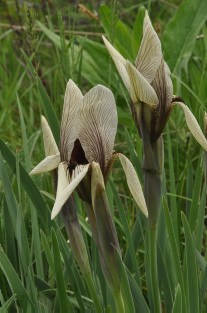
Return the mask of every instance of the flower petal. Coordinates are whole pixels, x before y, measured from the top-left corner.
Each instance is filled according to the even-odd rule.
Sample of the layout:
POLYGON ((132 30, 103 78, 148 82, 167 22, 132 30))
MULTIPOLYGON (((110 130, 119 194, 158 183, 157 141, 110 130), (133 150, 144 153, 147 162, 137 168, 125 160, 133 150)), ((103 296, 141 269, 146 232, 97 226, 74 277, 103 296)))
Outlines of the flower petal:
POLYGON ((80 132, 78 136, 86 156, 87 162, 97 161, 100 165, 103 171, 107 162, 111 157, 113 150, 115 137, 117 129, 117 114, 115 100, 112 92, 107 88, 101 85, 97 85, 97 86, 91 89, 84 97, 81 106, 79 120, 80 125, 79 126, 80 132))
POLYGON ((148 212, 144 196, 141 185, 135 170, 132 164, 127 157, 120 153, 118 153, 118 156, 124 170, 126 177, 128 186, 133 197, 136 202, 146 217, 148 217, 148 212))
POLYGON ((59 153, 55 155, 52 155, 48 156, 37 165, 30 173, 30 175, 34 175, 44 173, 53 170, 58 167, 58 165, 60 162, 60 155, 59 153))
POLYGON ((43 115, 41 118, 41 122, 43 137, 45 152, 46 156, 55 155, 57 155, 59 152, 59 150, 56 143, 50 127, 45 117, 43 115))
POLYGON ((158 103, 159 103, 158 98, 154 90, 148 82, 136 68, 128 61, 127 61, 126 65, 126 69, 129 75, 130 83, 130 94, 131 98, 134 103, 141 101, 151 107, 156 107, 158 103))
POLYGON ((65 183, 66 178, 65 178, 63 170, 62 165, 59 167, 58 174, 58 185, 62 184, 61 185, 61 188, 60 186, 56 189, 59 190, 57 194, 56 199, 51 215, 51 219, 54 219, 56 216, 60 211, 67 200, 86 174, 88 170, 89 166, 89 164, 82 166, 77 166, 74 173, 76 174, 74 175, 73 173, 73 178, 74 178, 67 186, 63 191, 62 188, 62 187, 65 183), (64 182, 62 180, 63 178, 64 182), (60 173, 60 177, 59 175, 60 173))
POLYGON ((190 131, 199 144, 207 151, 207 141, 196 119, 193 114, 190 110, 184 103, 180 102, 176 102, 176 104, 177 104, 182 108, 184 112, 187 125, 190 131))
POLYGON ((103 42, 104 40, 105 45, 108 50, 110 54, 121 77, 125 86, 129 92, 130 85, 130 83, 129 79, 128 74, 125 67, 126 63, 126 61, 122 55, 116 50, 104 36, 102 36, 103 42))
POLYGON ((77 138, 78 132, 78 126, 77 128, 78 122, 77 123, 78 117, 78 112, 80 108, 80 103, 83 97, 83 96, 80 90, 76 84, 71 80, 69 80, 67 84, 66 90, 65 93, 63 111, 62 115, 61 128, 61 156, 63 160, 68 161, 70 160, 71 154, 73 149, 74 143, 77 138))
POLYGON ((61 162, 58 167, 58 182, 57 187, 56 198, 61 194, 68 185, 70 181, 69 172, 68 168, 67 170, 68 164, 65 162, 61 162))
POLYGON ((135 65, 139 72, 144 76, 146 80, 150 83, 152 82, 155 76, 157 70, 160 64, 162 57, 161 44, 159 38, 157 34, 153 28, 147 12, 146 10, 144 21, 143 30, 143 37, 140 48, 138 54, 136 58, 135 65))

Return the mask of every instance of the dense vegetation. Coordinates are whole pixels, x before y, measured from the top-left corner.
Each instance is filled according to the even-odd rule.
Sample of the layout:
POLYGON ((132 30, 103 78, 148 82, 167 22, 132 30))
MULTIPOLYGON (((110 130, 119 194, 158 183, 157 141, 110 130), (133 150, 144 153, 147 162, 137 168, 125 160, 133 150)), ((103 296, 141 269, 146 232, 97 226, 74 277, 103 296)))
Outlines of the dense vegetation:
MULTIPOLYGON (((107 1, 103 3, 92 1, 83 5, 65 1, 35 1, 28 3, 3 0, 0 9, 0 39, 1 47, 0 70, 0 256, 0 312, 98 312, 98 305, 94 306, 90 286, 95 286, 99 303, 104 312, 116 312, 117 304, 102 272, 98 253, 87 217, 85 206, 76 193, 74 194, 79 220, 88 254, 94 282, 86 282, 80 268, 75 261, 61 215, 51 221, 50 216, 55 197, 54 185, 50 173, 33 177, 28 174, 36 164, 44 158, 44 146, 41 133, 41 114, 45 115, 58 142, 65 88, 68 80, 72 78, 84 94, 97 84, 102 84, 111 89, 115 97, 118 114, 118 129, 114 149, 130 158, 143 185, 142 160, 143 146, 131 113, 129 95, 100 36, 105 35, 121 54, 133 63, 142 40, 145 9, 149 12, 152 23, 161 40, 164 58, 171 71, 175 95, 179 95, 192 111, 206 135, 207 127, 203 122, 207 104, 207 0, 159 1, 107 1)), ((156 253, 157 257, 158 281, 162 312, 187 313, 207 312, 206 207, 206 154, 190 133, 186 125, 183 111, 175 107, 163 132, 165 158, 162 182, 162 201, 158 225, 156 253)), ((106 188, 107 195, 118 235, 122 258, 117 253, 116 260, 121 279, 122 296, 125 301, 125 312, 158 312, 154 303, 154 292, 151 283, 150 255, 147 231, 148 225, 146 217, 141 213, 131 196, 120 164, 116 161, 106 188)))

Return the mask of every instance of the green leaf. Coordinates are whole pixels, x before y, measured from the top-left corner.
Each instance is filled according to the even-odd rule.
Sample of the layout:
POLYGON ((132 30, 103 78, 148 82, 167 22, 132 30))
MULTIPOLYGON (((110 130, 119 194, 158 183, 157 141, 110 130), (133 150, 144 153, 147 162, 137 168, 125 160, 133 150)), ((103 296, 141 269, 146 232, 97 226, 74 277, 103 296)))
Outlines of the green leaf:
POLYGON ((164 207, 166 225, 168 238, 170 248, 171 252, 171 258, 172 256, 174 262, 173 263, 175 274, 177 284, 180 284, 181 288, 182 297, 183 301, 183 313, 187 311, 186 304, 185 292, 183 276, 181 265, 180 262, 180 258, 178 250, 178 241, 176 241, 175 233, 173 228, 172 219, 170 214, 169 209, 166 202, 166 199, 164 199, 163 204, 163 209, 164 207))
POLYGON ((196 263, 195 248, 194 244, 189 225, 186 218, 184 214, 182 214, 182 220, 184 229, 185 237, 185 248, 186 258, 185 262, 187 269, 187 283, 186 285, 188 289, 187 292, 188 292, 189 308, 189 313, 191 313, 200 312, 199 303, 200 298, 199 294, 199 290, 198 275, 196 263))
POLYGON ((133 27, 133 45, 134 59, 135 59, 138 53, 139 48, 142 40, 143 32, 143 22, 145 14, 146 9, 145 8, 145 7, 141 5, 139 8, 135 21, 133 27))
POLYGON ((105 31, 106 32, 109 39, 110 40, 114 41, 113 43, 115 46, 124 57, 130 60, 132 60, 133 56, 131 34, 131 32, 127 25, 123 23, 120 19, 117 18, 114 13, 107 5, 104 4, 100 7, 99 12, 100 18, 105 31), (112 35, 114 34, 115 36, 112 35))
MULTIPOLYGON (((133 277, 129 271, 127 271, 128 278, 131 290, 134 303, 135 308, 135 312, 144 313, 150 313, 150 310, 140 289, 138 285, 133 277)), ((128 313, 127 311, 126 313, 128 313)))
POLYGON ((22 53, 25 59, 32 74, 34 79, 36 80, 37 86, 40 96, 45 114, 48 122, 52 131, 57 144, 59 143, 59 138, 60 130, 58 121, 52 104, 48 94, 42 82, 39 77, 38 77, 35 69, 30 59, 23 50, 22 53))
POLYGON ((27 292, 17 274, 9 260, 1 247, 0 248, 0 266, 7 279, 8 282, 13 293, 16 294, 17 298, 19 301, 25 313, 26 311, 27 313, 27 308, 29 304, 32 306, 33 306, 32 302, 27 292))
POLYGON ((173 304, 172 313, 178 313, 182 312, 182 295, 180 286, 178 283, 178 286, 176 288, 175 299, 173 304))
POLYGON ((118 268, 120 275, 120 280, 122 297, 124 302, 125 312, 135 313, 135 309, 129 283, 126 271, 125 266, 118 251, 115 248, 115 254, 118 268))
POLYGON ((165 58, 173 73, 176 73, 183 64, 183 63, 188 61, 192 53, 193 48, 196 40, 196 36, 207 19, 207 0, 183 0, 176 13, 169 23, 166 27, 162 40, 163 48, 164 46, 165 58))
POLYGON ((16 295, 14 294, 1 306, 0 311, 0 313, 4 313, 8 312, 10 306, 14 301, 15 299, 16 301, 16 295))
MULTIPOLYGON (((33 204, 36 209, 43 227, 45 228, 46 223, 49 215, 49 209, 46 204, 42 196, 37 187, 34 183, 31 178, 22 166, 23 165, 19 164, 20 178, 21 184, 33 203, 33 204)), ((8 164, 12 171, 16 174, 16 159, 14 155, 2 140, 0 138, 0 151, 2 155, 8 164)))
POLYGON ((58 292, 59 301, 60 311, 61 313, 70 312, 74 312, 73 306, 71 304, 67 295, 66 286, 64 279, 62 263, 61 260, 60 251, 56 235, 53 229, 52 234, 53 252, 53 256, 55 268, 55 274, 58 292))

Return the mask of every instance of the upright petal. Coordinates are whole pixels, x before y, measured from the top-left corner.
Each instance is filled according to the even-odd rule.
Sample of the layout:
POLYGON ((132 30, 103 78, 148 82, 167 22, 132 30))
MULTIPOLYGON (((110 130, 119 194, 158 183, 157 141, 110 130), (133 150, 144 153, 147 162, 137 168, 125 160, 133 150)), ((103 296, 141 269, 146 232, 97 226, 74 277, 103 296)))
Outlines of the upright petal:
POLYGON ((158 98, 154 90, 148 82, 140 72, 128 61, 127 60, 126 67, 127 71, 129 75, 130 83, 130 94, 132 101, 136 103, 136 102, 141 101, 151 107, 156 107, 159 102, 158 98))
POLYGON ((63 189, 63 187, 65 184, 67 178, 66 176, 66 172, 64 175, 64 169, 62 163, 61 163, 58 170, 58 185, 57 190, 58 190, 54 206, 52 210, 51 217, 53 220, 60 211, 67 200, 78 185, 85 176, 88 170, 89 166, 89 164, 82 166, 77 166, 74 171, 73 173, 71 182, 63 189))
POLYGON ((135 63, 136 67, 149 83, 151 83, 155 76, 157 70, 160 64, 162 57, 161 44, 159 38, 157 34, 153 28, 147 12, 146 10, 144 21, 143 30, 143 38, 141 44, 135 63))
POLYGON ((91 89, 84 97, 81 106, 79 120, 80 125, 79 126, 80 132, 78 136, 86 156, 88 162, 96 161, 100 164, 102 171, 103 171, 107 162, 111 157, 113 150, 115 137, 117 129, 117 114, 115 100, 112 92, 107 88, 101 85, 97 85, 97 86, 91 89))
POLYGON ((139 207, 146 217, 148 217, 148 212, 142 188, 135 170, 132 164, 129 160, 129 159, 124 156, 123 154, 119 153, 118 152, 118 156, 124 170, 126 177, 128 186, 133 197, 139 207))
POLYGON ((61 125, 61 156, 63 160, 68 161, 69 161, 73 148, 75 140, 77 139, 78 129, 77 124, 78 126, 78 112, 80 108, 80 104, 83 97, 83 96, 80 90, 75 83, 71 80, 69 80, 67 84, 64 100, 64 104, 63 109, 61 125))
POLYGON ((60 155, 59 153, 55 155, 50 155, 48 156, 37 165, 30 173, 30 175, 34 175, 44 173, 53 170, 58 167, 58 166, 60 162, 60 155))
POLYGON ((207 151, 207 141, 196 119, 190 110, 184 103, 180 102, 176 102, 183 110, 184 112, 187 125, 190 131, 200 145, 207 151))
POLYGON ((41 122, 43 137, 44 147, 46 156, 55 155, 59 153, 59 149, 58 148, 51 130, 49 126, 47 121, 43 115, 41 118, 41 122))
POLYGON ((161 60, 160 66, 159 66, 154 79, 151 84, 155 91, 159 100, 159 103, 157 107, 157 112, 155 115, 155 119, 159 119, 151 125, 152 129, 152 133, 156 134, 158 138, 159 137, 163 130, 165 126, 169 116, 170 112, 171 112, 173 92, 173 86, 172 81, 170 75, 170 71, 167 65, 164 61, 165 60, 161 60))
POLYGON ((130 83, 129 79, 128 74, 125 67, 126 63, 126 61, 123 57, 110 43, 104 36, 102 36, 103 42, 104 40, 105 45, 108 50, 110 54, 121 77, 125 86, 129 92, 130 85, 130 83))

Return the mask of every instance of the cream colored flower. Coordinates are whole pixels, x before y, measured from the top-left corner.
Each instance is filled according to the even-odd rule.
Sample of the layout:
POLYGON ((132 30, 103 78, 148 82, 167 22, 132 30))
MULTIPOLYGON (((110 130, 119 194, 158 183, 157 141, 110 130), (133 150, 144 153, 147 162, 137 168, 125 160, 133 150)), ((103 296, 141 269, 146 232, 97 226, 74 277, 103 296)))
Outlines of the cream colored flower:
POLYGON ((135 122, 141 136, 142 136, 142 123, 145 122, 148 130, 151 143, 156 142, 162 133, 173 107, 176 103, 183 109, 185 116, 187 125, 195 138, 206 151, 207 149, 207 142, 195 118, 192 113, 179 97, 173 97, 173 87, 170 75, 170 71, 163 58, 160 41, 152 25, 146 10, 143 27, 143 36, 139 51, 135 61, 135 65, 131 64, 128 60, 124 59, 122 55, 115 49, 105 37, 103 37, 105 45, 109 52, 126 87, 130 94, 132 101, 132 111, 135 122))
POLYGON ((60 211, 62 207, 77 186, 80 195, 85 201, 92 202, 91 195, 91 190, 93 186, 90 186, 91 176, 91 165, 97 163, 101 170, 104 179, 108 178, 108 173, 115 158, 119 158, 124 170, 129 188, 135 200, 142 211, 147 216, 148 214, 146 204, 140 183, 132 163, 122 154, 113 152, 115 136, 117 129, 117 114, 115 100, 111 91, 102 85, 98 85, 92 89, 83 96, 76 84, 70 79, 67 85, 65 94, 61 125, 60 144, 60 153, 57 147, 50 128, 45 118, 42 116, 42 127, 46 158, 35 167, 30 174, 37 174, 49 171, 58 167, 58 180, 56 198, 51 217, 53 219, 60 211))

